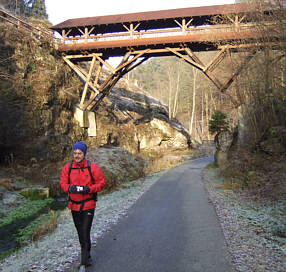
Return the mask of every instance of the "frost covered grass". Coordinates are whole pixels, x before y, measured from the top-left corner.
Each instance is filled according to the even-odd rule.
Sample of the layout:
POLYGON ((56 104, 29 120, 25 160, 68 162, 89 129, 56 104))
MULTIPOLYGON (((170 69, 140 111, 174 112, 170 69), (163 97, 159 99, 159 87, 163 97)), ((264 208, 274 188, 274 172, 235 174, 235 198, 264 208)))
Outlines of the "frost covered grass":
MULTIPOLYGON (((17 252, 11 255, 0 264, 0 271, 11 272, 35 271, 39 272, 44 271, 66 271, 77 260, 80 249, 76 231, 69 210, 65 210, 58 220, 58 225, 54 232, 49 234, 39 241, 31 243, 17 252)), ((126 214, 128 210, 144 192, 148 190, 166 171, 162 171, 151 176, 124 184, 116 191, 109 194, 99 196, 99 201, 98 201, 91 233, 92 235, 92 244, 96 245, 96 239, 118 222, 119 219, 126 214)))
POLYGON ((261 202, 255 201, 243 194, 230 190, 223 189, 220 185, 221 180, 216 174, 215 169, 211 168, 207 168, 204 172, 205 184, 215 208, 221 224, 236 270, 241 272, 252 271, 272 271, 279 272, 286 271, 286 235, 285 231, 286 217, 286 199, 269 202, 261 202))
POLYGON ((57 226, 57 219, 60 213, 59 211, 55 212, 51 210, 46 214, 46 213, 41 215, 25 227, 20 229, 18 232, 18 235, 17 242, 22 246, 29 244, 31 241, 35 241, 40 239, 45 235, 50 232, 54 231, 54 230, 57 226))
POLYGON ((18 220, 24 219, 32 216, 37 214, 38 213, 43 209, 48 206, 54 201, 52 198, 50 198, 42 200, 35 200, 29 201, 31 200, 26 200, 20 205, 16 208, 10 212, 6 214, 8 215, 0 219, 0 227, 3 227, 12 223, 18 220))

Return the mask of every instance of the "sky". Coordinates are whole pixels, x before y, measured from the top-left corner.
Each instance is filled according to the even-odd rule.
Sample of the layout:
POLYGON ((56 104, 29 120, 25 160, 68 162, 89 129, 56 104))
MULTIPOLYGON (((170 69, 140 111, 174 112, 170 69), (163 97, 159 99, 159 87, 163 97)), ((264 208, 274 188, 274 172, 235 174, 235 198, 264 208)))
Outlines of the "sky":
POLYGON ((68 19, 77 18, 98 16, 120 14, 139 12, 172 9, 189 7, 200 6, 218 5, 225 4, 230 4, 234 3, 234 0, 162 0, 146 0, 142 1, 136 0, 45 0, 48 16, 49 14, 49 21, 54 25, 62 22, 68 19))

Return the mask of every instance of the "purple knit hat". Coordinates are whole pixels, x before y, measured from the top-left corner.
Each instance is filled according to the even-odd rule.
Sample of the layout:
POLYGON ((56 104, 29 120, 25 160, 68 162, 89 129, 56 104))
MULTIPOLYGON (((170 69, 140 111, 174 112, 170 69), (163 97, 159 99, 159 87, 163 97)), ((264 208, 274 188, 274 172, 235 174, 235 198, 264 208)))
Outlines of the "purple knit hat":
POLYGON ((83 155, 86 155, 87 147, 85 143, 80 141, 78 142, 76 142, 73 147, 73 150, 79 149, 80 150, 85 154, 83 155))

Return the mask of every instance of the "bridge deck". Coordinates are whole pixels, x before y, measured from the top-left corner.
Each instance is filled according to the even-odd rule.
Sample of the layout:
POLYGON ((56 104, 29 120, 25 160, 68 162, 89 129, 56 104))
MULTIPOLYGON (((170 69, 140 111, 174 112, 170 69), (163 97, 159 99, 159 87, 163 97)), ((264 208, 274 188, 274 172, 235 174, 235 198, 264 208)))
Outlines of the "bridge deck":
MULTIPOLYGON (((59 50, 68 54, 76 54, 85 51, 92 53, 101 53, 107 56, 123 56, 127 51, 134 50, 143 50, 147 48, 151 50, 157 50, 156 54, 158 55, 158 51, 167 47, 179 48, 181 43, 191 43, 187 45, 194 51, 209 50, 216 49, 212 42, 219 41, 227 41, 235 39, 246 39, 257 38, 257 34, 254 29, 248 15, 256 9, 256 5, 245 3, 235 4, 199 7, 136 13, 71 19, 54 26, 50 28, 62 35, 62 43, 59 50), (229 16, 229 24, 215 25, 212 22, 213 16, 229 16)), ((169 54, 165 49, 160 53, 163 55, 169 54)))

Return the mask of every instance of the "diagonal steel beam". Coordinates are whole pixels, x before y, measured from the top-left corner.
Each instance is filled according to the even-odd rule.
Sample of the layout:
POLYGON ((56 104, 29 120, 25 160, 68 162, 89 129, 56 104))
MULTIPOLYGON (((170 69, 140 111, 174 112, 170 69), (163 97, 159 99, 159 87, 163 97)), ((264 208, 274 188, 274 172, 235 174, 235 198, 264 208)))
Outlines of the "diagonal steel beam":
POLYGON ((98 88, 99 87, 98 83, 99 81, 99 77, 102 70, 103 65, 101 64, 103 63, 100 63, 96 72, 96 74, 95 79, 93 84, 98 88))
POLYGON ((108 68, 112 73, 115 73, 115 69, 106 61, 105 61, 99 56, 97 56, 97 58, 101 64, 102 64, 108 68))
MULTIPOLYGON (((63 57, 64 61, 72 68, 81 79, 85 82, 87 81, 87 76, 85 72, 86 71, 84 71, 79 67, 73 63, 70 59, 71 58, 68 58, 64 56, 63 57)), ((94 92, 98 93, 98 91, 96 87, 90 82, 88 82, 88 85, 94 92)))
POLYGON ((129 72, 144 62, 149 59, 149 57, 146 57, 142 58, 143 59, 137 61, 137 62, 132 65, 131 65, 125 69, 127 70, 124 71, 124 75, 125 74, 129 72))
POLYGON ((129 60, 127 58, 126 62, 123 62, 122 64, 118 64, 120 65, 116 68, 116 72, 119 71, 124 68, 131 63, 132 63, 138 59, 139 58, 143 56, 144 54, 149 53, 147 52, 151 49, 148 49, 144 50, 139 53, 135 56, 133 56, 133 58, 129 60))
POLYGON ((218 54, 212 59, 206 67, 205 66, 204 72, 209 71, 211 71, 212 72, 219 64, 223 59, 227 50, 228 50, 228 46, 227 46, 223 48, 222 48, 218 54))
POLYGON ((194 61, 202 66, 205 66, 202 61, 198 58, 190 48, 186 47, 185 48, 184 47, 185 51, 193 60, 194 61))
POLYGON ((113 78, 109 80, 105 86, 91 101, 91 99, 86 103, 85 108, 86 109, 91 110, 95 109, 104 98, 110 91, 112 89, 122 76, 122 74, 120 73, 115 74, 117 75, 113 75, 113 78))
POLYGON ((214 75, 212 72, 208 71, 204 72, 203 72, 215 85, 219 90, 221 89, 223 85, 222 84, 214 75))
POLYGON ((200 64, 196 62, 193 60, 188 56, 183 55, 180 53, 175 49, 168 47, 167 49, 173 53, 177 56, 190 64, 194 66, 202 71, 203 71, 204 67, 200 64))
POLYGON ((251 50, 239 67, 237 70, 224 85, 220 88, 220 92, 225 92, 229 87, 235 79, 241 72, 249 62, 255 55, 257 51, 257 49, 252 49, 254 50, 251 50))
POLYGON ((140 52, 142 53, 138 54, 131 59, 129 61, 129 58, 131 54, 126 54, 122 61, 121 62, 116 69, 116 73, 112 74, 111 73, 108 77, 98 89, 99 93, 95 96, 91 96, 91 97, 84 106, 83 108, 86 109, 91 110, 97 107, 99 104, 115 85, 123 76, 125 74, 129 72, 140 64, 147 60, 149 58, 147 57, 143 57, 143 59, 139 60, 137 59, 142 56, 149 50, 145 50, 145 52, 140 52))
POLYGON ((194 66, 203 72, 215 85, 218 89, 222 89, 222 85, 220 81, 209 71, 204 71, 206 70, 204 65, 202 61, 192 52, 192 50, 186 47, 184 49, 188 56, 185 56, 180 53, 175 49, 171 48, 167 48, 177 56, 181 58, 187 62, 188 63, 194 66))
POLYGON ((222 84, 219 80, 212 72, 213 71, 208 70, 206 66, 203 63, 194 53, 191 49, 186 47, 185 50, 190 57, 196 62, 200 64, 203 68, 202 72, 213 82, 215 86, 219 89, 222 87, 222 84))

